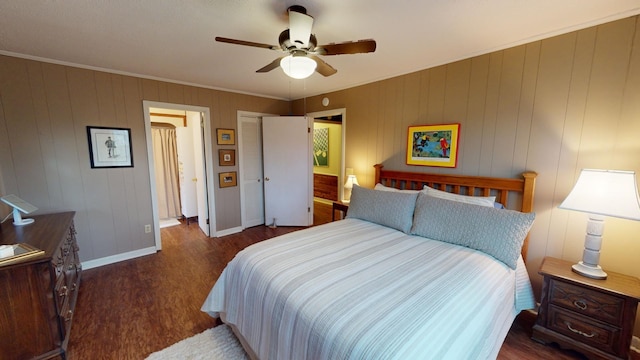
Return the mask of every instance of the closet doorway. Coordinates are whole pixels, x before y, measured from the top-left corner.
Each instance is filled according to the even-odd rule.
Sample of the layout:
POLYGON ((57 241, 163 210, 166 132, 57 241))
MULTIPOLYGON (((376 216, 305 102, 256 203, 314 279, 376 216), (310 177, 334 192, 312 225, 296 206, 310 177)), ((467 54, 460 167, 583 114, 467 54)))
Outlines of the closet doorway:
POLYGON ((205 108, 175 104, 151 102, 144 101, 145 127, 151 182, 154 230, 157 251, 161 249, 160 227, 179 224, 177 218, 191 226, 198 226, 206 236, 211 236, 211 229, 216 227, 210 221, 213 216, 213 191, 210 191, 213 178, 212 174, 211 137, 204 134, 210 133, 209 109, 205 108))

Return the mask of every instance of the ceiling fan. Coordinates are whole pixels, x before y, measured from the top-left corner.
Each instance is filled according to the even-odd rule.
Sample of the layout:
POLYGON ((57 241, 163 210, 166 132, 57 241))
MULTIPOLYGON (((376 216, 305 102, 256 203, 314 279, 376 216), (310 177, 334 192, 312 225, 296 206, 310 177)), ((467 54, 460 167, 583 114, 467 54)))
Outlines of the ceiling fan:
POLYGON ((337 70, 317 56, 320 55, 330 55, 353 54, 374 52, 376 48, 376 41, 371 39, 317 46, 316 36, 312 33, 313 17, 309 16, 303 6, 293 5, 287 9, 289 17, 289 28, 281 32, 279 36, 279 46, 220 37, 216 37, 215 41, 233 44, 256 47, 284 52, 283 56, 279 57, 269 64, 257 70, 258 74, 268 72, 280 66, 285 73, 292 78, 301 79, 308 77, 315 71, 326 77, 335 74, 337 70))

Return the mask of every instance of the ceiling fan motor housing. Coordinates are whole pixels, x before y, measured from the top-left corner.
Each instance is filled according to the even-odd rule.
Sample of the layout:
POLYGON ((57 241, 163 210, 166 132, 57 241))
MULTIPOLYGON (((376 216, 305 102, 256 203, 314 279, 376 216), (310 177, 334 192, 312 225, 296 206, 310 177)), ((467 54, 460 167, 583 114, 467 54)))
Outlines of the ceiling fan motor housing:
MULTIPOLYGON (((280 33, 279 38, 279 43, 281 47, 284 51, 291 51, 299 48, 290 40, 290 33, 288 28, 280 33)), ((314 34, 310 34, 310 40, 309 38, 308 47, 304 49, 308 51, 313 51, 317 44, 317 40, 314 34)))
POLYGON ((289 12, 293 11, 296 12, 307 15, 307 11, 305 7, 298 5, 292 5, 286 10, 289 12))

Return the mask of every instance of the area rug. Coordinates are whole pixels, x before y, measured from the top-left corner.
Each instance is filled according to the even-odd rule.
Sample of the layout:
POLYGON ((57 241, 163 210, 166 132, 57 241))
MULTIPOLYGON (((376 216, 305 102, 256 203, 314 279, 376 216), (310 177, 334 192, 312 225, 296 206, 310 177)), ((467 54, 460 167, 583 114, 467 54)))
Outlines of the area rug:
POLYGON ((220 325, 191 337, 183 340, 160 351, 153 353, 147 357, 147 360, 173 360, 177 359, 200 360, 242 360, 249 359, 239 342, 228 325, 220 325))

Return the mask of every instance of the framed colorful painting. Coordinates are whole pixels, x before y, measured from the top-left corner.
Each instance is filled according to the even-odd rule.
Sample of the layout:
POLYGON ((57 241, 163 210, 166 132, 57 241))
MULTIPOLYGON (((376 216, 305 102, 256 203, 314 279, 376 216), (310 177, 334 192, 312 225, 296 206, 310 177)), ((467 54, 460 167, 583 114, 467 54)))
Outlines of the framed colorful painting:
POLYGON ((442 167, 449 167, 453 168, 457 166, 457 158, 460 124, 444 124, 440 125, 430 125, 410 126, 408 130, 407 154, 406 161, 408 165, 416 165, 442 167))

